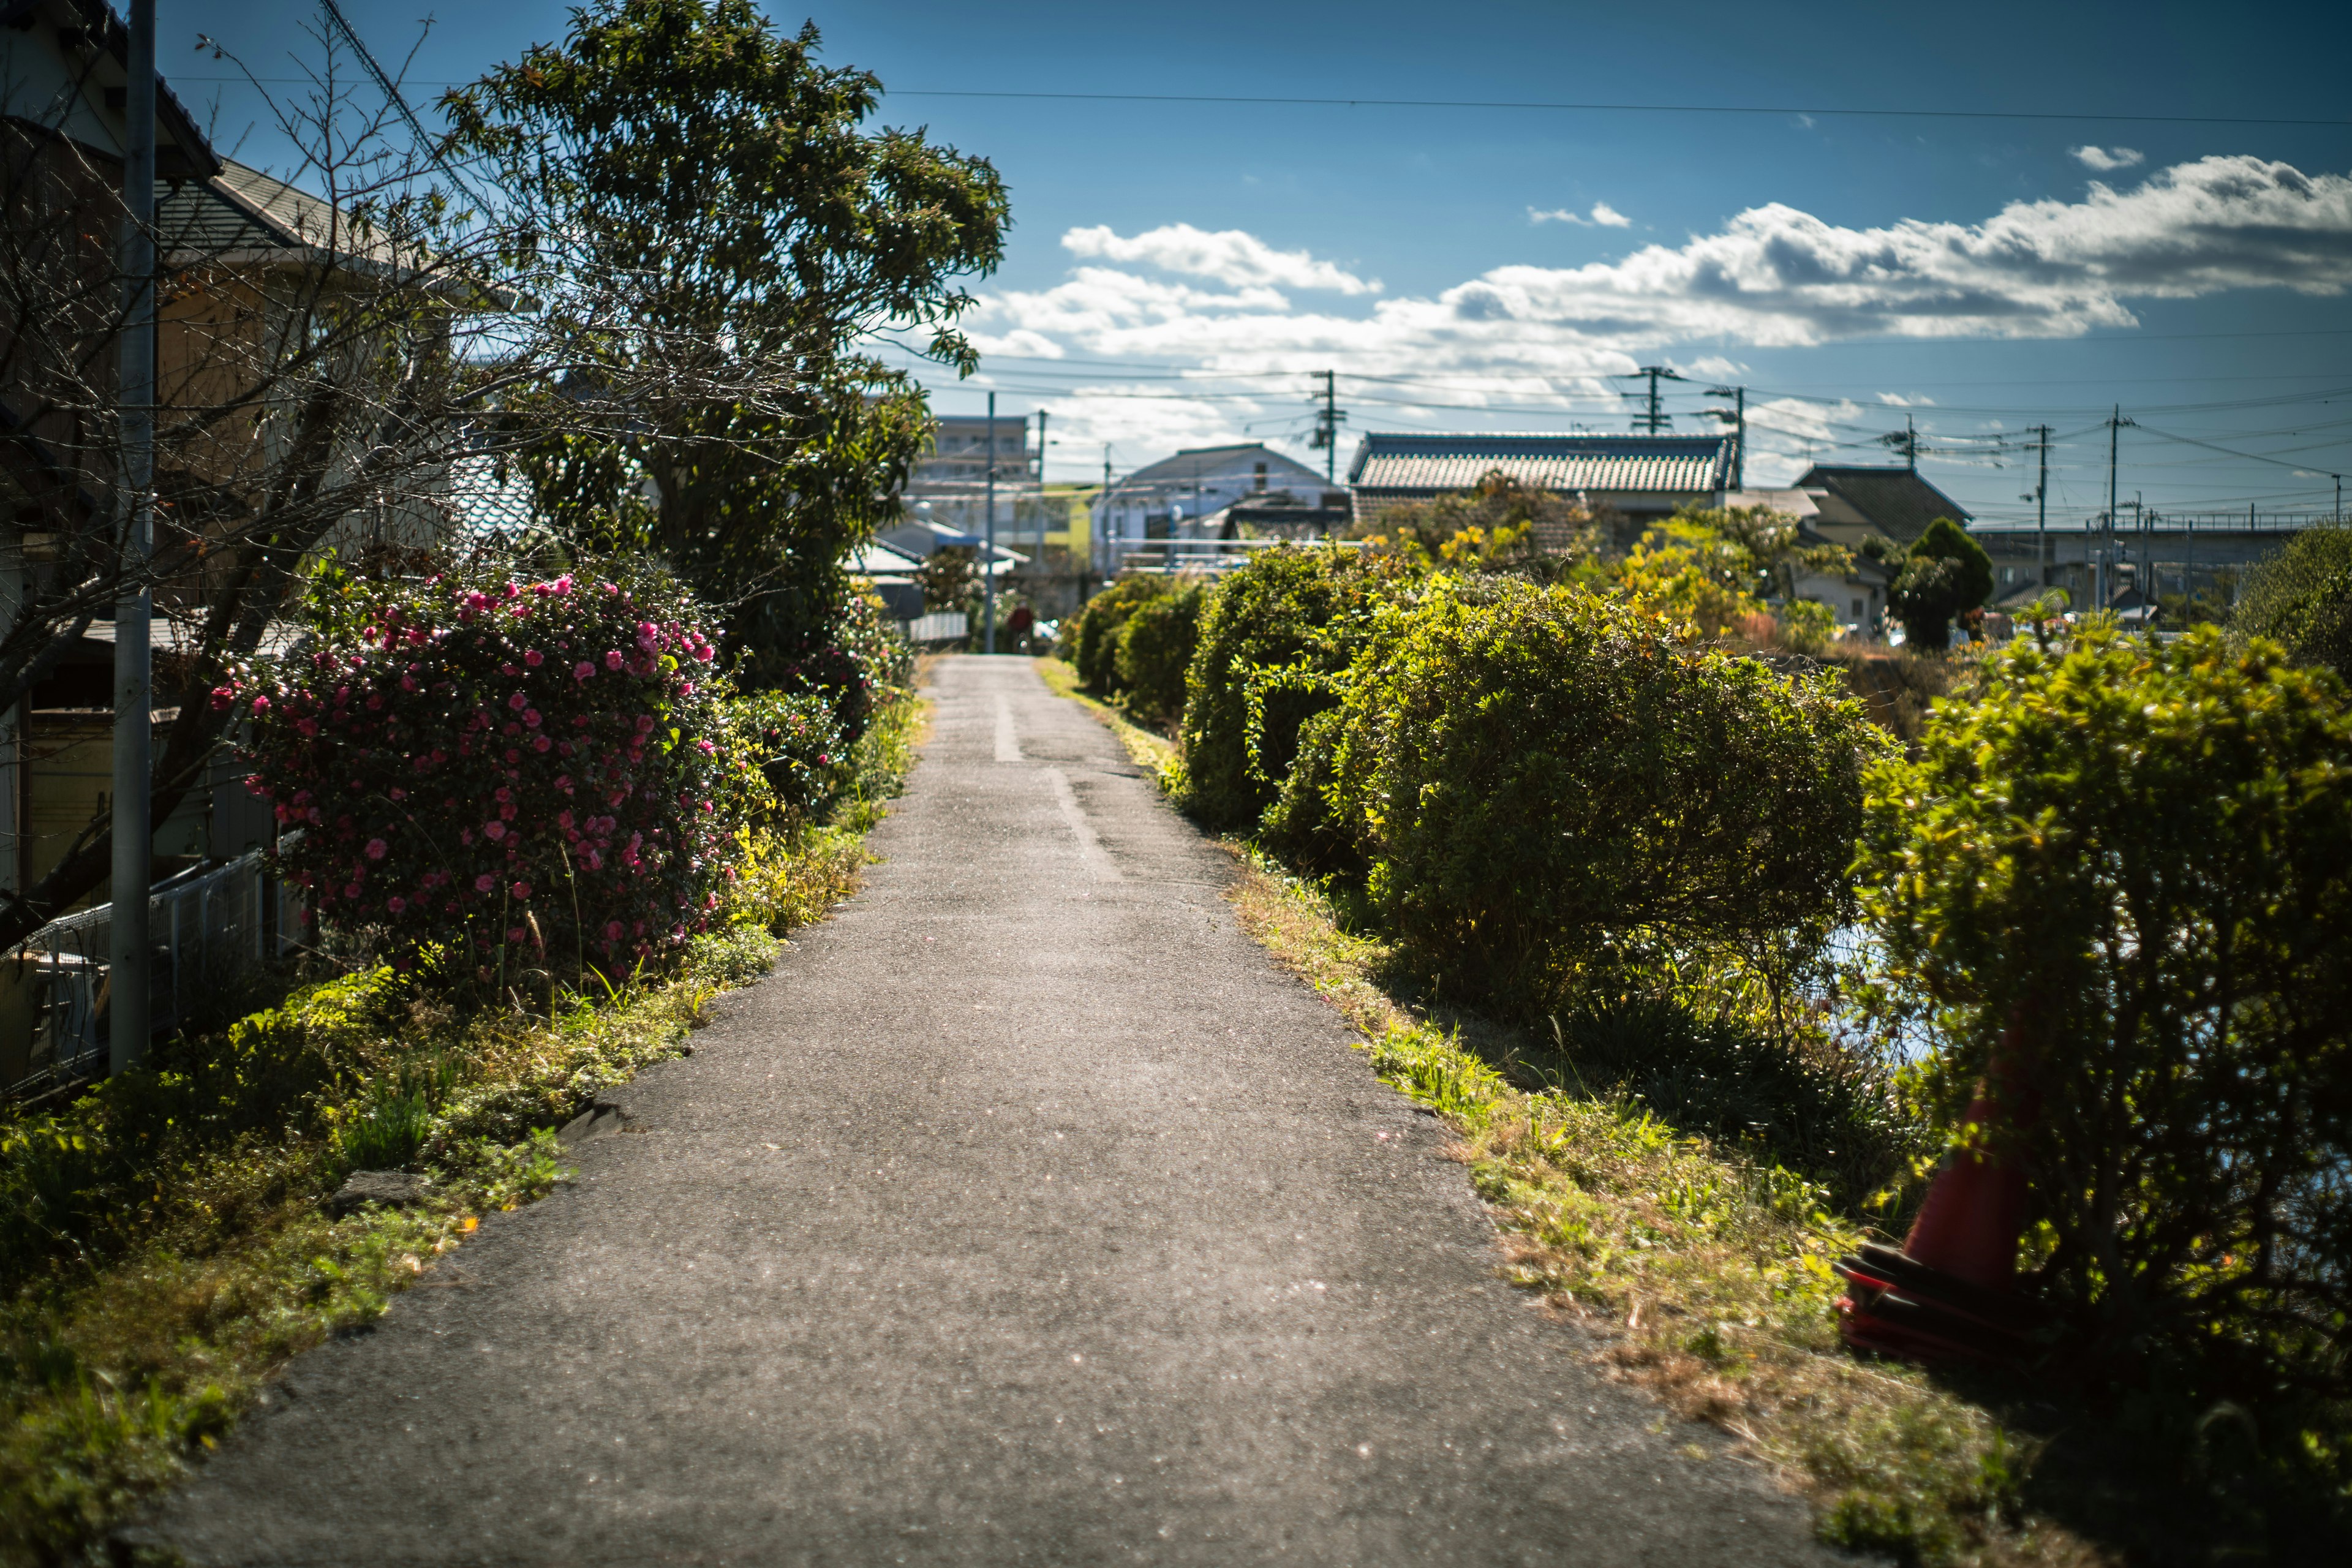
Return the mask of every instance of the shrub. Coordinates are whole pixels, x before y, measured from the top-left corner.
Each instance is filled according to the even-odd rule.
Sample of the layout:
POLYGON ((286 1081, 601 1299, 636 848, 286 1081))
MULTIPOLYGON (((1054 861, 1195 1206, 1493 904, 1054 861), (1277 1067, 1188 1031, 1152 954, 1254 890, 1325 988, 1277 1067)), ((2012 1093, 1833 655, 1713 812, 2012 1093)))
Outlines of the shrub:
POLYGON ((1876 744, 1857 704, 1840 699, 1834 676, 1781 676, 1755 660, 1680 648, 1640 613, 1578 587, 1540 588, 1504 579, 1474 602, 1441 577, 1417 604, 1386 609, 1338 710, 1317 725, 1330 755, 1318 763, 1331 827, 1365 857, 1369 895, 1385 928, 1444 989, 1522 1016, 1549 1011, 1579 982, 1654 959, 1727 952, 1781 976, 1815 950, 1847 904, 1844 876, 1860 816, 1860 766, 1876 744))
POLYGON ((1986 604, 1994 583, 1990 557, 1984 548, 1951 519, 1936 518, 1911 548, 1903 569, 1889 590, 1889 613, 1905 626, 1906 642, 1924 649, 1943 649, 1948 645, 1953 620, 1986 604))
POLYGON ((818 637, 802 640, 796 652, 785 656, 772 649, 767 662, 742 661, 738 669, 745 687, 815 697, 831 709, 832 723, 844 748, 856 744, 891 689, 911 685, 913 652, 877 595, 853 591, 818 637))
POLYGON ((1083 686, 1106 695, 1118 689, 1117 658, 1119 635, 1127 619, 1139 605, 1169 592, 1167 580, 1155 575, 1133 574, 1118 578, 1090 599, 1077 620, 1073 662, 1083 686))
POLYGON ((1165 725, 1177 720, 1184 707, 1186 673, 1194 657, 1203 603, 1213 595, 1205 584, 1194 583, 1153 596, 1135 606, 1119 631, 1114 668, 1132 711, 1145 721, 1165 725))
POLYGON ((2282 643, 2295 662, 2327 666, 2341 675, 2352 675, 2352 529, 2309 529, 2297 535, 2279 554, 2252 572, 2230 624, 2238 637, 2264 637, 2282 643))
POLYGON ((214 693, 251 714, 251 785, 299 835, 280 840, 279 870, 312 894, 316 917, 342 942, 410 968, 434 949, 444 974, 488 982, 500 971, 584 961, 618 970, 681 946, 716 905, 730 834, 768 795, 750 742, 731 719, 691 601, 670 582, 645 576, 599 582, 563 576, 525 584, 488 567, 470 566, 421 584, 325 575, 313 599, 319 638, 302 656, 214 693))
POLYGON ((1265 551, 1223 579, 1202 616, 1197 651, 1186 678, 1183 735, 1188 774, 1187 807, 1213 827, 1255 826, 1272 804, 1297 753, 1300 725, 1339 701, 1334 678, 1346 669, 1369 626, 1370 612, 1383 584, 1410 579, 1391 555, 1285 547, 1265 551))
POLYGON ((2212 627, 2157 647, 2095 622, 2063 656, 2026 641, 1990 657, 1975 700, 1937 705, 1913 763, 1885 757, 1871 773, 1862 899, 1885 946, 1885 1002, 1899 1014, 1932 1018, 1942 1037, 1926 1084, 1952 1124, 2013 1026, 1998 1080, 2034 1123, 1991 1130, 2029 1171, 2045 1251, 2036 1279, 2084 1342, 2107 1353, 2167 1343, 2207 1356, 2262 1355, 2346 1389, 2346 1326, 2352 1306, 2352 716, 2335 676, 2294 668, 2264 641, 2235 652, 2212 627))

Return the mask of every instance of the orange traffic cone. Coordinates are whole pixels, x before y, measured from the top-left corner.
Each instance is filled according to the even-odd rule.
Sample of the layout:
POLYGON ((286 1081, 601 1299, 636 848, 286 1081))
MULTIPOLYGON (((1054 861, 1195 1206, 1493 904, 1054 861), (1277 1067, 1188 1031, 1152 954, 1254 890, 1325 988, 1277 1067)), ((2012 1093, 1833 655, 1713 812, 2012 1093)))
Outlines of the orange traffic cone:
MULTIPOLYGON (((2014 1295, 2017 1250, 2025 1215, 2028 1189, 2023 1171, 1989 1153, 1962 1150, 1938 1173, 1901 1251, 1868 1242, 1833 1266, 1850 1290, 1836 1302, 1842 1336, 1848 1344, 1925 1361, 1968 1359, 2017 1365, 2031 1358, 2032 1334, 2043 1320, 2038 1308, 2014 1295)), ((1996 1084, 2011 1080, 2016 1058, 2017 1029, 2011 1028, 1990 1076, 1996 1084)), ((1968 1111, 1970 1123, 1989 1126, 1999 1112, 1990 1093, 1980 1092, 1968 1111)), ((2023 1095, 2001 1097, 2021 1111, 2028 1107, 2023 1095)))

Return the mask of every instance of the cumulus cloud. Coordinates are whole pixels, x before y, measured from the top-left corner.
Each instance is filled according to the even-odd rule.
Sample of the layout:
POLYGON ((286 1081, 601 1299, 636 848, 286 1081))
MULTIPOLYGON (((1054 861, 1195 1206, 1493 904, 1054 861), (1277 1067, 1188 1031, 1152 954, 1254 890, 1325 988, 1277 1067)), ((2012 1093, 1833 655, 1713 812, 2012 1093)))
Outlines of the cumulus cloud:
POLYGON ((1528 212, 1530 223, 1558 222, 1580 226, 1626 227, 1631 226, 1632 220, 1618 212, 1604 202, 1596 202, 1586 216, 1564 208, 1546 210, 1528 205, 1528 212))
POLYGON ((2144 154, 2137 150, 2122 147, 2104 149, 2093 143, 2068 150, 2070 154, 2086 167, 2095 172, 2105 173, 2137 165, 2144 161, 2144 154))
POLYGON ((1362 279, 1328 261, 1315 259, 1307 251, 1278 251, 1244 230, 1203 231, 1185 223, 1159 227, 1127 238, 1118 235, 1108 226, 1071 229, 1063 237, 1062 245, 1076 256, 1125 263, 1142 263, 1167 271, 1205 278, 1236 288, 1270 286, 1328 290, 1351 295, 1380 292, 1380 281, 1362 279))
MULTIPOLYGON (((1371 298, 1372 283, 1305 251, 1281 251, 1240 230, 1213 234, 1176 225, 1126 238, 1105 227, 1072 230, 1064 242, 1085 264, 1051 289, 989 292, 968 321, 984 353, 1066 355, 1144 359, 1217 374, 1321 370, 1448 378, 1450 403, 1505 409, 1537 396, 1611 395, 1615 377, 1676 344, 1802 346, 1862 336, 2054 338, 2135 325, 2134 303, 2263 288, 2332 296, 2352 287, 2352 178, 2249 156, 2213 156, 2154 172, 2126 190, 2095 182, 2082 199, 2015 202, 1977 223, 1910 218, 1870 228, 1838 225, 1783 204, 1759 205, 1678 244, 1649 244, 1619 259, 1574 267, 1501 266, 1431 294, 1371 298), (1293 299, 1306 289, 1324 293, 1321 304, 1293 299)), ((1466 409, 1433 416, 1455 423, 1466 409)))

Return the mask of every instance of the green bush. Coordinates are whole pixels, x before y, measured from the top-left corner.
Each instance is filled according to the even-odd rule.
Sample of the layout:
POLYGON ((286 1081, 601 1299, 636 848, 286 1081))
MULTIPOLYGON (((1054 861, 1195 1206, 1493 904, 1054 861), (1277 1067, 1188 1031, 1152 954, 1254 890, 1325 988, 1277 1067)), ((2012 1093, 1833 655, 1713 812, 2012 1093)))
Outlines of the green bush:
POLYGON ((2352 528, 2309 529, 2297 535, 2278 555, 2252 573, 2231 619, 2231 629, 2242 637, 2267 637, 2284 645, 2290 658, 2299 663, 2326 665, 2340 674, 2352 674, 2352 528))
POLYGON ((1782 676, 1756 660, 1680 647, 1638 613, 1580 588, 1487 579, 1475 600, 1443 576, 1415 604, 1385 609, 1339 709, 1315 729, 1329 757, 1298 764, 1321 781, 1328 831, 1353 845, 1368 865, 1367 891, 1383 926, 1442 990, 1521 1016, 1549 1013, 1580 984, 1645 963, 1730 953, 1763 973, 1784 977, 1815 952, 1847 906, 1845 874, 1861 815, 1860 768, 1877 744, 1858 704, 1842 698, 1834 676, 1782 676))
POLYGON ((1993 589, 1990 558, 1983 547, 1952 519, 1935 518, 1910 549, 1906 564, 1889 591, 1889 613, 1904 626, 1907 643, 1924 649, 1942 649, 1948 645, 1953 620, 1985 605, 1993 589))
POLYGON ((1942 1039, 1925 1082, 1951 1126, 1989 1072, 2019 1110, 1991 1132, 2026 1165, 2041 1233, 2036 1284, 2062 1310, 2091 1366, 2168 1347, 2203 1361, 2256 1363, 2232 1386, 2258 1390, 2288 1374, 2348 1394, 2346 1331, 2352 1315, 2352 713, 2335 675, 2290 666, 2273 643, 2235 650, 2210 626, 2156 647, 2095 623, 2062 655, 2025 642, 1990 658, 1975 700, 1937 706, 1914 762, 1885 757, 1871 773, 1861 896, 1885 948, 1883 1001, 1895 1014, 1931 1021, 1942 1039))
POLYGON ((1214 595, 1207 584, 1195 583, 1178 587, 1138 604, 1120 629, 1114 668, 1135 716, 1153 724, 1171 724, 1180 717, 1184 707, 1186 674, 1195 653, 1203 605, 1214 595))
POLYGON ((1183 735, 1188 774, 1187 807, 1213 827, 1254 827, 1273 803, 1298 752, 1299 726, 1339 701, 1335 678, 1346 670, 1368 629, 1381 586, 1405 576, 1394 555, 1285 547, 1261 552, 1222 580, 1202 619, 1198 649, 1186 677, 1183 735))
POLYGON ((1169 591, 1169 584, 1162 577, 1137 574, 1116 580, 1091 598, 1077 618, 1071 660, 1084 687, 1106 696, 1118 689, 1117 658, 1119 635, 1128 618, 1139 605, 1169 591))

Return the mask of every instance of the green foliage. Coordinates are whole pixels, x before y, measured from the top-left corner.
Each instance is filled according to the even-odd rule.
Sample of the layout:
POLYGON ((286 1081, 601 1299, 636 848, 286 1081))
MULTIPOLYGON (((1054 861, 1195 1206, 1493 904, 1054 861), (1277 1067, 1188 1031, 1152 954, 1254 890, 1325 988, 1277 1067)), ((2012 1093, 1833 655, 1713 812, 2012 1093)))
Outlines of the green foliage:
POLYGON ((1159 725, 1171 724, 1184 710, 1186 676, 1196 649, 1203 603, 1212 595, 1205 584, 1185 584, 1136 605, 1119 630, 1114 667, 1132 712, 1145 722, 1159 725))
POLYGON ((1213 827, 1254 826, 1273 803, 1297 754, 1300 725, 1338 702, 1337 685, 1368 631, 1371 609, 1384 585, 1412 578, 1391 555, 1284 546, 1263 552, 1221 580, 1202 616, 1198 650, 1188 673, 1182 733, 1188 773, 1187 808, 1213 827))
POLYGON ((2236 651, 2210 626, 2155 647, 2094 622, 2063 654, 2024 641, 1989 658, 1974 700, 1937 704, 1914 762, 1885 756, 1873 770, 1860 875, 1864 906, 1885 947, 1881 1002, 1894 1016, 1930 1021, 1943 1041, 1922 1081, 1950 1127, 1988 1073, 2008 1111, 1984 1133, 2025 1164, 2042 1237, 2037 1282, 2084 1352, 2074 1364, 2119 1374, 2149 1358, 2183 1357, 2241 1394, 2290 1383, 2352 1394, 2345 1330, 2352 1305, 2352 727, 2342 684, 2329 672, 2296 668, 2262 640, 2236 651))
POLYGON ((1511 571, 1549 576, 1566 574, 1595 555, 1602 543, 1589 508, 1536 486, 1525 485, 1498 469, 1489 471, 1467 492, 1390 507, 1380 513, 1371 544, 1422 570, 1445 565, 1461 570, 1511 571))
POLYGON ((1889 590, 1889 613, 1905 626, 1906 641, 1922 649, 1937 650, 1948 647, 1954 620, 1983 605, 1992 594, 1993 575, 1990 556, 1979 542, 1949 518, 1936 518, 1909 550, 1903 569, 1889 590))
POLYGON ((726 616, 727 642, 745 684, 846 690, 833 627, 849 591, 843 556, 897 513, 898 492, 929 434, 920 386, 857 347, 883 329, 929 330, 929 353, 968 373, 977 360, 953 322, 971 302, 955 280, 995 268, 1009 219, 1003 184, 987 163, 931 143, 921 131, 864 128, 882 92, 871 73, 818 64, 818 30, 780 34, 749 0, 601 0, 575 13, 563 44, 540 46, 444 101, 457 150, 484 160, 538 218, 549 267, 606 287, 550 289, 549 299, 593 300, 578 320, 551 323, 593 378, 622 390, 651 376, 625 427, 582 432, 563 395, 518 399, 505 412, 526 479, 570 540, 587 548, 654 550, 726 616))
POLYGON ((2267 637, 2284 645, 2290 658, 2299 663, 2324 665, 2352 679, 2352 528, 2307 529, 2295 536, 2280 553, 2251 573, 2230 625, 2239 637, 2267 637))
POLYGON ((1076 616, 1071 661, 1084 688, 1102 695, 1111 695, 1119 688, 1116 663, 1119 636, 1128 619, 1141 604, 1168 593, 1171 584, 1159 575, 1137 574, 1121 577, 1097 593, 1076 616))
POLYGON ((1799 571, 1841 573, 1850 568, 1852 556, 1840 545, 1806 542, 1797 519, 1762 507, 1716 509, 1686 507, 1643 534, 1633 551, 1607 574, 1613 594, 1659 619, 1685 639, 1719 637, 1761 616, 1767 599, 1792 597, 1799 571))
POLYGON ((1329 826, 1366 859, 1368 892, 1384 927, 1443 990, 1521 1016, 1547 1013, 1580 984, 1654 959, 1732 952, 1764 973, 1784 975, 1816 950, 1846 905, 1844 873, 1860 816, 1860 766, 1877 745, 1858 705, 1839 698, 1833 676, 1782 677, 1755 660, 1681 648, 1638 613, 1577 587, 1540 588, 1506 579, 1477 603, 1443 576, 1414 605, 1385 608, 1340 707, 1311 726, 1328 760, 1298 765, 1319 784, 1329 826))
POLYGON ((940 547, 923 561, 916 574, 924 595, 924 607, 927 612, 961 612, 978 614, 982 589, 975 568, 977 547, 959 545, 940 547))

